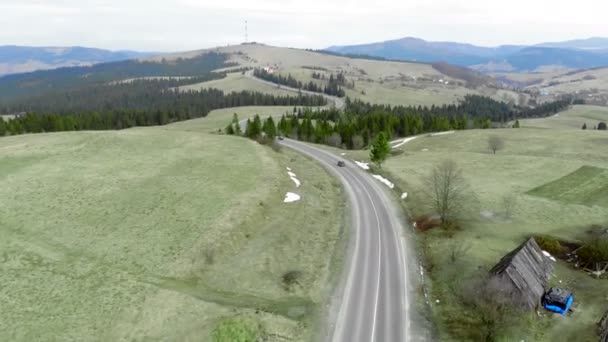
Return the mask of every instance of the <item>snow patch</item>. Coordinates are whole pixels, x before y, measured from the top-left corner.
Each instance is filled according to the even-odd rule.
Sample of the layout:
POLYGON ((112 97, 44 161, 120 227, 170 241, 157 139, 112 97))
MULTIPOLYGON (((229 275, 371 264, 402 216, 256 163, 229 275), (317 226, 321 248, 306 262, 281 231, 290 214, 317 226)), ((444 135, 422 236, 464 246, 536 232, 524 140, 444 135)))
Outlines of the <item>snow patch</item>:
POLYGON ((409 193, 405 192, 401 195, 401 199, 403 200, 407 199, 408 195, 408 194, 409 193))
POLYGON ((345 153, 341 153, 341 156, 345 156, 347 154, 345 153))
POLYGON ((291 171, 293 170, 289 167, 286 167, 287 171, 291 171))
POLYGON ((295 183, 296 187, 300 187, 301 185, 301 183, 297 178, 296 174, 290 171, 288 171, 288 175, 289 175, 291 180, 295 183))
POLYGON ((400 147, 413 140, 417 138, 415 137, 408 137, 410 138, 406 138, 402 141, 396 145, 392 146, 392 148, 396 148, 400 147))
POLYGON ((394 184, 385 178, 379 175, 372 175, 373 177, 386 185, 391 189, 395 188, 394 187, 394 184))
POLYGON ((543 250, 542 252, 544 256, 548 258, 554 262, 556 262, 556 259, 548 252, 543 250))
POLYGON ((455 133, 455 131, 445 131, 447 132, 443 132, 433 133, 429 135, 432 137, 446 135, 455 133))
POLYGON ((298 201, 301 199, 300 195, 294 193, 288 192, 285 196, 284 203, 290 203, 298 201))
POLYGON ((369 170, 370 169, 369 167, 369 163, 360 162, 358 161, 354 161, 358 166, 365 170, 369 170))

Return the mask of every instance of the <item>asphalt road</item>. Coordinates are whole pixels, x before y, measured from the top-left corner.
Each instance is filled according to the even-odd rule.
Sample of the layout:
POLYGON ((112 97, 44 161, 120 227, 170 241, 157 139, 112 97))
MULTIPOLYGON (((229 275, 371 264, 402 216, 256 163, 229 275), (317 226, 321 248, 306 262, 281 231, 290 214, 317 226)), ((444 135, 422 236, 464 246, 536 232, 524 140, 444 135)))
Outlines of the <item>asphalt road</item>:
POLYGON ((343 159, 313 146, 292 140, 284 139, 281 144, 316 160, 340 179, 346 191, 352 212, 351 246, 346 263, 345 278, 338 294, 341 300, 336 300, 327 340, 334 342, 351 342, 364 341, 369 342, 418 341, 422 339, 414 334, 409 311, 407 258, 404 228, 399 218, 398 209, 389 196, 388 189, 353 163, 346 160, 346 167, 337 167, 337 162, 343 159))
POLYGON ((251 79, 255 81, 276 87, 279 87, 284 90, 289 91, 296 93, 300 93, 308 95, 314 95, 312 96, 322 95, 329 103, 333 103, 336 109, 342 109, 346 106, 344 100, 338 97, 328 95, 299 89, 293 88, 283 85, 281 85, 258 78, 253 75, 253 70, 248 71, 244 74, 251 79))

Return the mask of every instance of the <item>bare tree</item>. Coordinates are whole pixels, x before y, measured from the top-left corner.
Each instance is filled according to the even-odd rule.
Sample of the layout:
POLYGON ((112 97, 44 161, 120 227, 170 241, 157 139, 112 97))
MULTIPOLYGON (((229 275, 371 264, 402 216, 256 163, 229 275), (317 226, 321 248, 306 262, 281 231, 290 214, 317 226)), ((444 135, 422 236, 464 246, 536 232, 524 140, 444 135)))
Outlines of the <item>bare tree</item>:
POLYGON ((359 135, 356 135, 352 137, 352 141, 353 149, 354 149, 358 150, 363 148, 364 146, 364 141, 363 137, 359 135))
POLYGON ((446 160, 434 167, 431 173, 424 182, 427 189, 427 195, 429 198, 429 206, 440 218, 443 223, 453 223, 457 216, 462 213, 463 209, 467 206, 472 193, 469 186, 464 177, 461 170, 453 160, 446 160))
POLYGON ((342 139, 339 133, 335 132, 331 135, 331 136, 327 138, 327 143, 328 141, 329 145, 336 147, 340 147, 342 144, 342 139))
POLYGON ((499 136, 495 135, 491 135, 488 139, 488 146, 493 152, 495 155, 497 151, 503 149, 504 147, 504 140, 499 136))

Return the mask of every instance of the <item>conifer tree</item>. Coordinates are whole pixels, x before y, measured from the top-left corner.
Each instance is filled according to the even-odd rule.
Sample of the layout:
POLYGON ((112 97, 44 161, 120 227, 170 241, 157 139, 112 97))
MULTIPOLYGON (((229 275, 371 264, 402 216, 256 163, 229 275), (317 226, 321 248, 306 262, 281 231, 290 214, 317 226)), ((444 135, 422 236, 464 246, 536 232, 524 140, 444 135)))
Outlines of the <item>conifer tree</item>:
POLYGON ((390 147, 389 145, 387 136, 385 132, 380 132, 376 138, 372 146, 370 153, 370 159, 380 168, 382 164, 386 159, 390 151, 390 147))

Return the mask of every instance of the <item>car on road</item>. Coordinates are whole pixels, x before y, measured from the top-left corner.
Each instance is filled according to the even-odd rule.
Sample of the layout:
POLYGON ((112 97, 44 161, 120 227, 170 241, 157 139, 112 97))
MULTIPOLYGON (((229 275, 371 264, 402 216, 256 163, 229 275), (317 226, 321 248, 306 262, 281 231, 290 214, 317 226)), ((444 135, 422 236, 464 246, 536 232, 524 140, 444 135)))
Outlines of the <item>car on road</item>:
POLYGON ((338 161, 337 164, 338 167, 345 167, 346 165, 344 161, 338 161))
POLYGON ((284 137, 283 136, 279 136, 278 139, 280 140, 284 140, 284 137))

